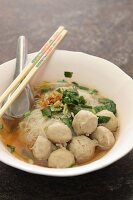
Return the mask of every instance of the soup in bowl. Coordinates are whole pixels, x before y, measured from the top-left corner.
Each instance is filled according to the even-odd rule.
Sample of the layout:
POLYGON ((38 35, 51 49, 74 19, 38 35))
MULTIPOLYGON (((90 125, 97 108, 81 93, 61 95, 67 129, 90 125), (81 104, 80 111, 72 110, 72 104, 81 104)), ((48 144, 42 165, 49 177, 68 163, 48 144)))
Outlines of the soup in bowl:
MULTIPOLYGON (((33 107, 28 113, 25 113, 23 119, 11 121, 4 119, 1 120, 1 150, 0 157, 1 161, 5 163, 28 172, 54 176, 71 176, 85 173, 93 171, 109 165, 123 156, 131 150, 132 146, 133 137, 131 133, 132 127, 133 108, 131 100, 133 96, 133 83, 132 79, 113 64, 103 59, 85 54, 76 52, 62 51, 56 51, 46 66, 42 67, 36 76, 32 79, 31 84, 34 92, 35 100, 33 107)), ((15 65, 15 59, 0 66, 1 86, 0 90, 1 94, 12 81, 15 65)), ((29 60, 35 55, 31 54, 29 60)))

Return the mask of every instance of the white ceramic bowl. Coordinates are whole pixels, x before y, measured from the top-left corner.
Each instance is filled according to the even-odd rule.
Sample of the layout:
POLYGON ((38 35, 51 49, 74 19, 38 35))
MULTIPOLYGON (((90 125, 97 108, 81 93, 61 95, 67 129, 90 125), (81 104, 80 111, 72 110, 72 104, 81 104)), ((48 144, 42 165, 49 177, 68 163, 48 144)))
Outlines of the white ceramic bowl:
MULTIPOLYGON (((7 150, 4 146, 2 142, 0 142, 0 159, 2 162, 19 169, 32 173, 44 175, 55 176, 73 176, 90 172, 100 169, 107 166, 121 158, 125 155, 132 149, 133 145, 133 80, 119 68, 117 66, 106 60, 93 56, 78 52, 74 52, 59 50, 57 50, 52 57, 48 63, 46 67, 42 67, 41 69, 31 82, 31 84, 38 82, 45 79, 51 81, 55 80, 62 79, 65 71, 73 71, 73 80, 85 85, 93 87, 99 90, 104 96, 109 98, 115 101, 117 105, 117 110, 119 115, 120 127, 120 131, 118 139, 113 147, 105 156, 98 160, 89 164, 82 166, 74 168, 62 169, 55 169, 47 168, 29 164, 17 159, 11 154, 7 150)), ((0 95, 5 90, 12 81, 15 65, 15 59, 5 63, 0 66, 0 95)), ((34 53, 29 55, 29 60, 35 55, 34 53)))

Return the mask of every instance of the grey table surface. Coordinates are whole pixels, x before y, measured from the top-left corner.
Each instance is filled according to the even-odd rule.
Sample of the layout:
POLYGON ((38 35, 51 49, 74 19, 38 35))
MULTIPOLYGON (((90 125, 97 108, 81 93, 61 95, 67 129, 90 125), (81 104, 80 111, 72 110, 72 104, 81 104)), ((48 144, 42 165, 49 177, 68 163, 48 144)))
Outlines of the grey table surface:
MULTIPOLYGON (((65 26, 69 31, 69 35, 60 46, 60 49, 79 51, 98 56, 106 59, 116 64, 129 75, 133 78, 133 0, 59 0, 55 0, 51 1, 47 0, 0 0, 0 64, 15 57, 16 47, 16 42, 19 35, 24 35, 28 38, 29 44, 29 52, 37 51, 42 45, 56 29, 61 24, 65 26)), ((133 151, 126 156, 110 166, 98 171, 80 176, 68 178, 56 178, 29 174, 0 163, 0 200, 75 200, 87 199, 90 200, 133 200, 133 151)))

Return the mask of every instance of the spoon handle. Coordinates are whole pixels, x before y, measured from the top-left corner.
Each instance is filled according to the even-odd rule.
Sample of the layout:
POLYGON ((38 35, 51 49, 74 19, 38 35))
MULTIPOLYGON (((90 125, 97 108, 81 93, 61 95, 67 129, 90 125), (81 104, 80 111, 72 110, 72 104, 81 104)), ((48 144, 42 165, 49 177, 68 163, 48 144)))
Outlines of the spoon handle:
POLYGON ((16 67, 14 77, 14 79, 20 74, 25 66, 27 58, 27 54, 28 48, 27 41, 25 37, 26 36, 20 36, 18 39, 17 47, 16 58, 16 67))

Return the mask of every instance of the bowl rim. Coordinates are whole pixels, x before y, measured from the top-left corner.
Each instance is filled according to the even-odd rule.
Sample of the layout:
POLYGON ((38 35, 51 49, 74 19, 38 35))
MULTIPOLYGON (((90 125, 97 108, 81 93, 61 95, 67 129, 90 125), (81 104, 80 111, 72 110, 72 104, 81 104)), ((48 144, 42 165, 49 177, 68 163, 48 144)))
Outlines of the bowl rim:
MULTIPOLYGON (((31 166, 33 167, 28 167, 32 165, 27 163, 24 165, 20 165, 18 161, 17 165, 16 162, 14 162, 10 163, 10 160, 5 157, 2 157, 0 153, 0 161, 10 166, 20 170, 34 174, 50 176, 61 177, 67 177, 80 175, 92 172, 106 167, 109 165, 110 165, 123 157, 131 151, 133 147, 131 145, 123 154, 115 155, 114 155, 112 159, 100 165, 96 165, 97 161, 94 161, 93 164, 95 163, 95 168, 93 165, 93 169, 90 167, 91 163, 81 166, 75 168, 57 169, 42 167, 34 165, 31 166), (42 169, 44 170, 41 170, 42 169)), ((58 51, 63 52, 78 53, 88 55, 94 58, 102 60, 113 65, 125 76, 132 81, 133 81, 133 79, 127 74, 117 66, 111 62, 105 59, 95 56, 91 55, 81 52, 72 51, 60 50, 55 50, 58 51)), ((16 59, 12 59, 0 65, 0 67, 2 67, 6 64, 13 62, 16 59)), ((32 56, 37 52, 33 52, 33 53, 28 54, 28 56, 32 56)), ((25 162, 15 158, 21 162, 25 162)), ((99 159, 98 161, 100 161, 99 159)))

